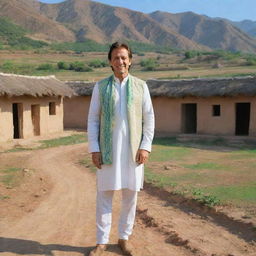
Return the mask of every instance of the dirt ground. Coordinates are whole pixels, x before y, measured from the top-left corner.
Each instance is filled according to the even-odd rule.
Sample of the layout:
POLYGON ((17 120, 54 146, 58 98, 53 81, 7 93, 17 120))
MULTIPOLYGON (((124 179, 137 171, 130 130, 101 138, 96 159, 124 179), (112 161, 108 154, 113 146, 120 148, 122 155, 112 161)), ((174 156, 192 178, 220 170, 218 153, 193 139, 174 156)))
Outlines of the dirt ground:
MULTIPOLYGON (((65 146, 47 149, 8 153, 0 153, 1 168, 11 166, 23 168, 24 182, 21 186, 11 189, 0 186, 0 193, 11 197, 0 201, 0 255, 6 256, 13 255, 33 255, 72 256, 87 255, 95 244, 95 201, 96 191, 95 174, 78 162, 87 155, 87 146, 85 142, 84 144, 65 146)), ((144 190, 139 193, 139 197, 136 222, 131 241, 135 248, 138 256, 256 256, 256 231, 252 224, 231 218, 224 214, 173 196, 166 192, 146 184, 144 190)), ((117 245, 117 230, 120 194, 117 192, 114 199, 113 223, 109 248, 103 255, 109 256, 114 255, 123 255, 117 245)))

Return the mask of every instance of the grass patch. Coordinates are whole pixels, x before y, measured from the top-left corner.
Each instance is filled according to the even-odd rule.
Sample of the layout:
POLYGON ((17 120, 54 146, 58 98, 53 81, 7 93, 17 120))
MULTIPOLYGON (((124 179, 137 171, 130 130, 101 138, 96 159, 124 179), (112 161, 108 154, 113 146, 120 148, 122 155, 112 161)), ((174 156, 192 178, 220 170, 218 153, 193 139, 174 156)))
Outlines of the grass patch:
POLYGON ((154 138, 153 145, 153 149, 151 154, 150 155, 150 161, 153 162, 162 162, 174 159, 182 159, 187 155, 190 153, 190 149, 187 148, 182 146, 178 141, 176 137, 169 137, 165 138, 154 138))
POLYGON ((180 184, 189 184, 194 183, 201 182, 206 178, 205 175, 205 174, 197 172, 185 172, 187 173, 171 175, 172 179, 176 182, 180 184))
POLYGON ((164 137, 160 138, 155 138, 153 142, 154 145, 164 145, 169 146, 186 147, 205 146, 229 146, 229 145, 228 141, 224 138, 220 137, 210 138, 205 139, 199 138, 193 137, 195 138, 189 138, 185 141, 180 141, 178 137, 164 137))
POLYGON ((87 142, 87 136, 84 134, 76 134, 74 135, 63 137, 47 140, 43 140, 39 142, 41 142, 41 145, 38 147, 33 148, 17 147, 14 148, 6 151, 4 152, 15 152, 31 150, 43 149, 65 145, 71 145, 83 143, 87 142))
POLYGON ((221 202, 219 198, 213 195, 205 194, 202 190, 198 189, 194 189, 192 192, 192 194, 195 200, 196 200, 200 202, 205 205, 212 207, 220 204, 220 202, 221 202))
POLYGON ((1 195, 0 196, 0 200, 3 200, 11 198, 9 196, 1 195))
POLYGON ((205 169, 216 170, 220 170, 225 169, 225 167, 215 163, 207 162, 209 163, 205 163, 189 164, 184 164, 183 166, 186 168, 194 170, 201 170, 205 169))
POLYGON ((217 186, 201 189, 204 191, 206 191, 212 195, 219 198, 222 202, 228 203, 233 202, 231 203, 243 205, 245 203, 256 204, 256 183, 252 184, 232 185, 221 186, 217 186))
POLYGON ((176 137, 163 137, 157 138, 158 137, 154 138, 153 143, 153 145, 159 145, 174 146, 178 146, 179 144, 179 143, 176 137))
POLYGON ((157 187, 161 188, 170 189, 172 193, 181 195, 185 196, 189 196, 205 205, 212 207, 213 206, 220 204, 220 199, 213 195, 205 194, 202 190, 188 187, 184 186, 179 182, 175 182, 175 180, 173 177, 167 176, 160 174, 155 173, 154 171, 147 167, 145 169, 145 178, 146 182, 150 183, 157 187))
POLYGON ((91 160, 90 161, 89 157, 86 156, 85 158, 79 161, 79 165, 80 164, 86 167, 87 168, 89 168, 92 173, 96 173, 97 169, 93 164, 91 160))
POLYGON ((155 173, 154 172, 152 169, 146 166, 145 169, 145 178, 146 182, 150 183, 158 187, 162 187, 161 188, 168 186, 173 188, 177 186, 177 183, 173 182, 172 178, 167 176, 165 176, 155 173))
POLYGON ((12 188, 18 186, 20 183, 22 175, 22 168, 17 168, 11 167, 13 168, 9 168, 0 170, 0 179, 1 183, 5 185, 8 188, 12 188))
POLYGON ((195 144, 206 146, 228 146, 228 143, 224 138, 218 137, 217 138, 207 139, 196 138, 191 140, 186 143, 186 144, 190 145, 195 144))
POLYGON ((82 143, 87 142, 87 138, 86 138, 85 134, 76 134, 74 135, 63 137, 58 138, 49 140, 45 140, 41 141, 42 145, 39 147, 37 148, 41 149, 44 148, 57 147, 63 145, 69 145, 78 144, 82 143))
POLYGON ((251 149, 253 150, 242 150, 234 151, 232 155, 231 154, 231 159, 238 159, 251 158, 249 159, 254 158, 256 158, 256 149, 251 149))
POLYGON ((255 148, 251 149, 251 145, 246 142, 239 145, 239 148, 228 143, 228 141, 222 138, 215 138, 208 140, 191 138, 186 138, 186 141, 179 141, 179 137, 172 137, 168 138, 156 138, 153 143, 153 149, 150 158, 149 167, 145 167, 145 180, 155 186, 167 189, 174 193, 180 194, 186 197, 194 199, 208 206, 214 206, 220 204, 231 204, 238 207, 244 207, 254 205, 256 206, 256 184, 250 182, 255 180, 255 175, 256 161, 255 161, 256 152, 255 148), (223 151, 221 147, 228 147, 229 151, 223 151), (220 150, 216 149, 216 145, 220 146, 220 150), (170 168, 164 168, 165 165, 170 168))
POLYGON ((26 151, 33 150, 33 148, 27 148, 19 147, 15 147, 15 148, 7 150, 6 152, 5 150, 5 153, 10 152, 15 152, 26 151))
POLYGON ((155 162, 163 162, 168 161, 174 159, 182 159, 187 156, 190 152, 190 149, 183 147, 174 147, 158 145, 153 145, 153 149, 151 154, 150 157, 150 161, 155 162))

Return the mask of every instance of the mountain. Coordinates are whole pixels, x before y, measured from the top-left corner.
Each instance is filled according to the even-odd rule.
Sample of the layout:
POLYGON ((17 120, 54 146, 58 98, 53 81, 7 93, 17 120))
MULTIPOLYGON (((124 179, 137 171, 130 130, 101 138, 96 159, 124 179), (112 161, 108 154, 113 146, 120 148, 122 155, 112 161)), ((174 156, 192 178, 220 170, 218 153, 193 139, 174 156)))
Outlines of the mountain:
POLYGON ((68 29, 54 21, 53 21, 42 15, 36 10, 41 4, 34 0, 0 0, 0 16, 9 18, 13 22, 29 31, 30 33, 30 37, 37 39, 40 39, 48 41, 74 41, 75 39, 74 34, 68 29))
POLYGON ((232 24, 236 26, 251 36, 256 37, 256 21, 246 20, 242 20, 244 21, 236 22, 232 22, 232 24))
POLYGON ((87 0, 67 0, 67 1, 54 5, 40 3, 40 13, 46 16, 50 19, 59 23, 61 23, 74 32, 77 40, 82 42, 86 39, 90 39, 100 43, 105 42, 112 42, 120 39, 137 41, 147 43, 151 43, 171 46, 175 48, 190 49, 195 49, 200 50, 207 49, 207 47, 200 45, 181 35, 172 29, 162 25, 151 18, 146 14, 130 10, 125 8, 115 7, 87 0))
POLYGON ((165 12, 156 11, 148 15, 154 19, 160 23, 172 29, 186 37, 198 43, 209 47, 213 49, 222 49, 224 50, 235 51, 256 52, 256 40, 248 35, 238 28, 234 26, 229 22, 223 19, 213 19, 206 16, 196 14, 192 12, 187 12, 183 13, 173 14, 165 12))
POLYGON ((56 4, 47 4, 38 2, 38 0, 0 0, 0 17, 7 17, 12 22, 29 31, 29 37, 33 39, 38 39, 50 42, 82 42, 88 39, 104 44, 119 40, 124 40, 135 41, 180 49, 191 50, 202 50, 221 49, 235 51, 256 52, 256 40, 245 33, 225 20, 215 20, 205 16, 195 14, 191 12, 176 14, 167 13, 158 11, 150 14, 134 11, 124 8, 112 6, 88 0, 67 0, 64 2, 56 4))

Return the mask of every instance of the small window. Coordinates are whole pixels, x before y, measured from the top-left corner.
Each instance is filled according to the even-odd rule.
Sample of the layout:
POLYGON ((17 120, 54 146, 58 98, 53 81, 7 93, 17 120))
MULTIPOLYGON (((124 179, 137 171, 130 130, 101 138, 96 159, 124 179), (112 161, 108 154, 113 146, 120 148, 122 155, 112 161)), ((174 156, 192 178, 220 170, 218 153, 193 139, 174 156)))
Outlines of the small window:
POLYGON ((49 105, 49 115, 56 115, 56 106, 55 102, 50 102, 49 105))
POLYGON ((221 114, 221 110, 220 105, 213 105, 212 111, 212 115, 215 116, 220 116, 221 114))

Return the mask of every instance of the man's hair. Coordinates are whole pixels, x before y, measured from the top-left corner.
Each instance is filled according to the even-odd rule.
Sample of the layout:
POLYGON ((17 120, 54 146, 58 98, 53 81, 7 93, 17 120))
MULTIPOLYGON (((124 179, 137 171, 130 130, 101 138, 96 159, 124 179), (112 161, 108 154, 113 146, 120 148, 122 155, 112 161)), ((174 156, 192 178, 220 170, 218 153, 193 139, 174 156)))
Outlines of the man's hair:
POLYGON ((111 58, 113 50, 119 48, 125 48, 128 52, 129 59, 132 59, 132 52, 130 48, 126 43, 117 42, 113 43, 110 47, 110 49, 108 53, 108 60, 111 61, 111 58))

